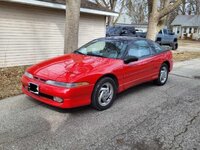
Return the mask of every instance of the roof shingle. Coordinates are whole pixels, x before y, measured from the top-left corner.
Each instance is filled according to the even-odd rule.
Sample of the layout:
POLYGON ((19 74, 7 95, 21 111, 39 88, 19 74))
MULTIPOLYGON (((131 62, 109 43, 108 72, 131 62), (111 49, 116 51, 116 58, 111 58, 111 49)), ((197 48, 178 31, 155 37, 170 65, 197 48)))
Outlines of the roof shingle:
MULTIPOLYGON (((101 11, 114 12, 109 9, 99 5, 93 2, 86 0, 81 0, 81 8, 85 8, 99 10, 101 11)), ((65 1, 67 0, 37 0, 40 1, 53 3, 66 5, 65 4, 65 1)))
POLYGON ((176 24, 177 26, 179 25, 185 27, 183 26, 188 27, 200 27, 200 15, 178 15, 173 21, 173 22, 170 24, 175 26, 176 24))

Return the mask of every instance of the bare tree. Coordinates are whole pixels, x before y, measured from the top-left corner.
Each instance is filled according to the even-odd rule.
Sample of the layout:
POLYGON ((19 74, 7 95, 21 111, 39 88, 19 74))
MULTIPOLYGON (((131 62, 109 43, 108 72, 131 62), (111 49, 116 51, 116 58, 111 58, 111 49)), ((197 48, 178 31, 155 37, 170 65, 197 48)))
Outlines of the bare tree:
MULTIPOLYGON (((111 11, 115 11, 117 3, 117 0, 95 0, 97 4, 107 8, 108 9, 113 10, 111 11)), ((108 23, 107 21, 108 25, 113 25, 114 19, 114 17, 110 16, 108 18, 108 23)))
POLYGON ((148 0, 149 16, 148 27, 147 38, 153 40, 155 40, 156 36, 156 34, 164 24, 166 18, 165 17, 179 6, 182 2, 182 0, 177 0, 173 3, 169 3, 172 1, 168 0, 165 0, 163 4, 161 1, 155 0, 148 0), (159 1, 161 6, 159 10, 159 8, 158 3, 159 5, 159 1))
POLYGON ((132 22, 135 23, 144 23, 148 21, 148 4, 147 0, 129 0, 129 1, 126 6, 127 8, 127 13, 130 17, 132 22))
POLYGON ((199 15, 200 15, 200 0, 195 0, 196 2, 196 14, 199 15))
POLYGON ((178 7, 177 12, 177 14, 186 15, 199 15, 200 13, 200 0, 182 0, 182 4, 178 7))
POLYGON ((128 0, 95 0, 96 3, 113 11, 117 11, 119 12, 119 16, 116 18, 112 17, 114 16, 109 16, 108 19, 107 24, 110 25, 114 25, 118 20, 123 11, 124 7, 125 9, 126 3, 128 0))
POLYGON ((65 38, 64 53, 68 53, 78 48, 78 40, 79 28, 80 10, 81 0, 66 0, 66 14, 65 31, 65 38))
POLYGON ((187 14, 186 13, 186 0, 182 0, 182 4, 179 6, 178 11, 183 15, 187 14))
POLYGON ((128 0, 122 0, 120 4, 122 4, 120 6, 119 13, 118 17, 114 20, 113 19, 113 24, 116 24, 120 17, 126 5, 127 1, 128 0))
POLYGON ((198 15, 200 12, 200 8, 199 10, 200 4, 200 0, 186 0, 186 7, 185 5, 186 13, 189 15, 198 15))

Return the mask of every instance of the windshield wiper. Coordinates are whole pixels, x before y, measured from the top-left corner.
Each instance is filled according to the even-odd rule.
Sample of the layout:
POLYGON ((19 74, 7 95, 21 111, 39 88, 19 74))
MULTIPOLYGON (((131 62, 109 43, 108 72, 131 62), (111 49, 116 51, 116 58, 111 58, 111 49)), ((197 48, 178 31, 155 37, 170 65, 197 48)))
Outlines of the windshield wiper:
POLYGON ((77 50, 75 50, 74 53, 78 54, 87 55, 77 50))
POLYGON ((100 55, 91 53, 87 53, 87 55, 92 56, 101 57, 105 58, 105 56, 100 55))

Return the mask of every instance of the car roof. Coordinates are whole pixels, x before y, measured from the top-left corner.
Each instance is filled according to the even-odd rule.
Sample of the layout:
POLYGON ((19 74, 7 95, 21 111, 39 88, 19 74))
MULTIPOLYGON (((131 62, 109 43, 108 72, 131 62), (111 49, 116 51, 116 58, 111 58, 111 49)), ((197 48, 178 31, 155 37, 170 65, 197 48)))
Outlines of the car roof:
POLYGON ((124 36, 110 36, 112 37, 107 37, 95 39, 98 40, 120 40, 133 41, 141 39, 146 40, 148 40, 146 38, 138 37, 124 36))

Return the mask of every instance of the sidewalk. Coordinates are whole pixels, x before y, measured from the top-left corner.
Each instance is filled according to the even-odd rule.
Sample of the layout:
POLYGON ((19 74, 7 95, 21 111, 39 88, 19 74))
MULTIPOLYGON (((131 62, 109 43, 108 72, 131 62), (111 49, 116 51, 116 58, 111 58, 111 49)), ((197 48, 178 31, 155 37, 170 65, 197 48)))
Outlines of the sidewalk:
POLYGON ((193 59, 191 60, 190 60, 179 62, 174 63, 174 68, 171 73, 172 74, 180 76, 184 76, 190 78, 199 78, 200 76, 200 59, 193 59))

